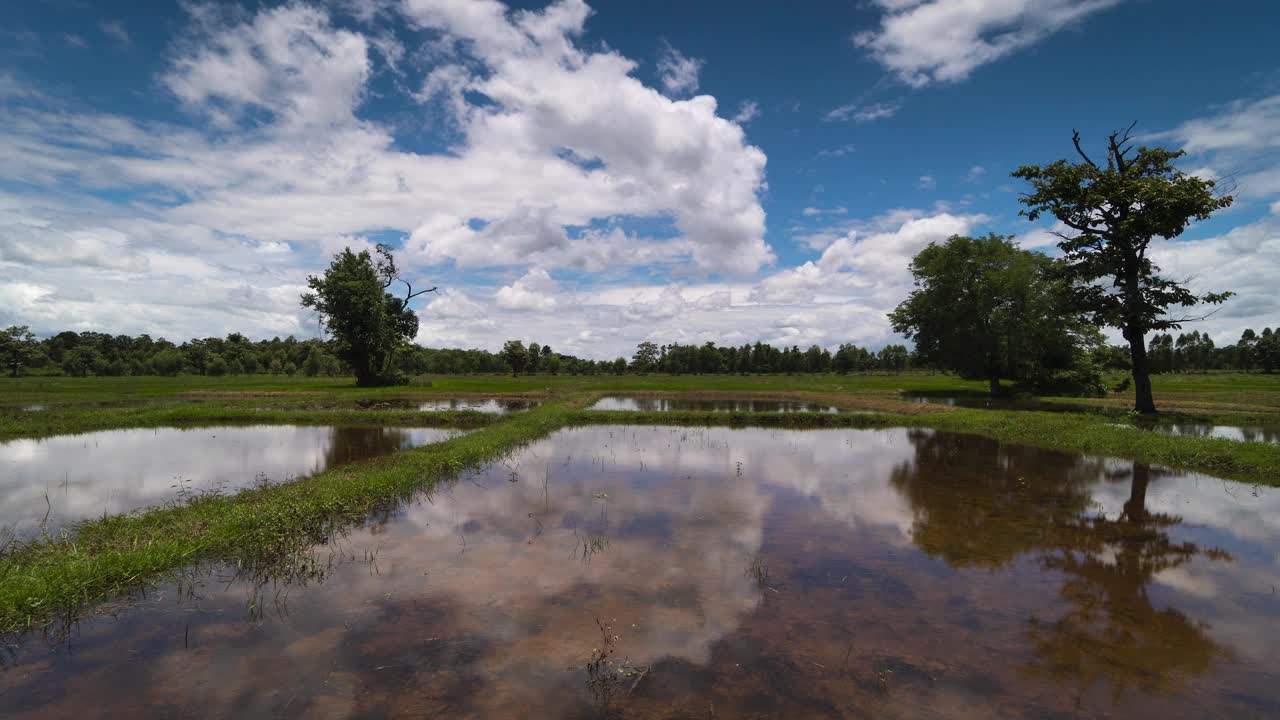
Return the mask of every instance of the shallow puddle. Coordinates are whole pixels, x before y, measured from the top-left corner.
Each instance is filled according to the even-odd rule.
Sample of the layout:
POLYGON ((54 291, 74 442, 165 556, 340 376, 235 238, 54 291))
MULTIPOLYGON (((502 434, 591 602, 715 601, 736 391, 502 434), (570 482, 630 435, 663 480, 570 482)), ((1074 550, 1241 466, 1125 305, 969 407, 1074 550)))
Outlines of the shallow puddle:
POLYGON ((1231 426, 1178 420, 1158 419, 1153 421, 1136 419, 1132 423, 1139 428, 1181 436, 1203 438, 1216 438, 1247 442, 1280 443, 1280 427, 1250 426, 1231 426))
POLYGON ((733 412, 759 412, 780 413, 803 412, 826 413, 854 413, 866 411, 846 410, 825 404, 793 400, 721 399, 691 398, 646 398, 615 396, 608 396, 600 399, 587 409, 592 410, 663 412, 672 411, 733 412))
POLYGON ((483 472, 459 480, 314 551, 311 561, 250 578, 226 568, 193 570, 186 583, 153 591, 132 607, 110 606, 71 628, 68 641, 50 647, 29 635, 4 659, 0 693, 8 717, 227 717, 696 718, 1277 717, 1280 700, 1280 491, 1145 466, 1007 445, 979 438, 920 430, 836 431, 590 427, 559 431, 483 472))
POLYGON ((203 492, 233 492, 258 482, 277 482, 311 474, 340 463, 375 456, 448 438, 459 433, 445 429, 351 428, 286 426, 131 429, 0 442, 0 528, 16 526, 19 536, 36 534, 47 511, 46 528, 51 532, 83 519, 131 511, 203 492))
POLYGON ((527 399, 437 399, 427 401, 391 398, 387 399, 365 400, 357 401, 356 406, 362 409, 412 409, 420 411, 453 411, 466 410, 496 414, 506 414, 526 411, 539 406, 542 401, 527 399))
POLYGON ((946 406, 979 409, 1023 409, 1053 411, 1067 411, 1076 412, 1090 410, 1085 406, 1079 406, 1045 403, 1031 397, 990 397, 982 395, 949 395, 915 394, 902 394, 904 400, 921 404, 937 404, 946 406))

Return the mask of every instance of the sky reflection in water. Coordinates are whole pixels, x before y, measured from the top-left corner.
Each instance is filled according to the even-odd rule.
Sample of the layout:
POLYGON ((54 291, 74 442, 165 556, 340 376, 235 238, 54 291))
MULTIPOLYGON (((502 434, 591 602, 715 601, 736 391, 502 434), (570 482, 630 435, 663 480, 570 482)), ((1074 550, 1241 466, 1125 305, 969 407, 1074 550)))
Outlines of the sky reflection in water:
POLYGON ((361 409, 412 409, 425 412, 432 411, 453 411, 468 410, 478 412, 496 414, 506 414, 525 411, 540 406, 542 401, 534 399, 494 398, 442 398, 423 401, 424 400, 401 398, 380 398, 371 400, 359 400, 354 404, 361 409))
POLYGON ((249 427, 161 428, 119 430, 0 442, 0 528, 16 525, 19 535, 38 533, 39 524, 47 510, 49 532, 83 519, 126 512, 177 499, 181 493, 232 492, 260 481, 277 482, 317 472, 333 465, 429 443, 457 435, 459 431, 442 429, 347 428, 291 426, 253 426, 249 427))
POLYGON ((13 717, 149 715, 338 717, 441 714, 457 717, 591 717, 598 709, 583 666, 600 641, 597 618, 618 634, 617 655, 649 670, 631 692, 631 678, 612 697, 612 710, 625 717, 742 717, 1040 717, 1058 716, 1265 717, 1280 712, 1279 492, 1200 476, 921 430, 836 431, 591 427, 560 431, 482 473, 459 480, 314 552, 321 571, 249 581, 221 567, 195 574, 196 599, 169 586, 121 614, 85 621, 51 654, 36 637, 26 639, 0 675, 0 692, 13 717))
POLYGON ((826 404, 791 400, 704 398, 649 398, 609 396, 601 398, 587 409, 594 410, 657 412, 682 411, 715 412, 796 412, 837 413, 860 412, 837 408, 826 404))

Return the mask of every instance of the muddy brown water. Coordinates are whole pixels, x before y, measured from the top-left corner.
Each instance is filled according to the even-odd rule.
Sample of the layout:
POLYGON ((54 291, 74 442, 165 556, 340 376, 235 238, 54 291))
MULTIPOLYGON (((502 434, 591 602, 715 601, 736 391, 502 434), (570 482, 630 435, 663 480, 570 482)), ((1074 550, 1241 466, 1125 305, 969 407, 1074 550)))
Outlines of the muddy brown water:
POLYGON ((608 396, 601 398, 587 409, 594 410, 659 412, 676 411, 725 412, 763 412, 786 413, 794 412, 837 413, 849 413, 868 412, 864 410, 845 410, 826 404, 792 400, 677 398, 647 398, 616 396, 608 396))
POLYGON ((169 428, 117 430, 0 442, 0 528, 15 527, 19 536, 36 535, 47 511, 46 529, 53 532, 84 519, 132 511, 203 492, 233 492, 258 482, 277 482, 311 474, 332 466, 441 440, 458 434, 457 430, 427 429, 280 426, 169 428))
POLYGON ((200 568, 183 585, 162 587, 130 605, 114 604, 72 627, 60 643, 32 635, 16 640, 0 674, 0 698, 7 718, 229 717, 676 718, 1065 718, 1070 717, 1251 718, 1280 717, 1280 492, 1137 464, 1000 444, 976 437, 902 429, 866 431, 589 427, 562 430, 320 548, 291 576, 238 577, 230 568, 200 568))

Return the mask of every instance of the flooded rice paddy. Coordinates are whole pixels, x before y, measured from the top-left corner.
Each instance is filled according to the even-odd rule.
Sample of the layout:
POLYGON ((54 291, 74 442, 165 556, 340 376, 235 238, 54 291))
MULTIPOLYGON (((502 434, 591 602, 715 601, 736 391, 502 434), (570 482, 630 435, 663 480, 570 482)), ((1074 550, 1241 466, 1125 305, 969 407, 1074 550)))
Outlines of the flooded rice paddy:
POLYGON ((50 643, 35 635, 19 639, 0 663, 0 697, 7 718, 207 717, 708 718, 855 718, 1277 717, 1280 709, 1280 491, 1136 464, 1008 445, 970 436, 902 429, 866 431, 590 427, 562 430, 495 464, 381 516, 292 565, 250 575, 225 567, 193 567, 184 581, 99 610, 50 643))
POLYGON ((990 397, 983 395, 948 395, 905 393, 901 396, 906 401, 924 404, 937 404, 946 406, 976 409, 1042 409, 1051 411, 1055 409, 1077 411, 1080 407, 1042 403, 1034 397, 990 397))
POLYGON ((288 426, 173 428, 117 430, 0 442, 0 528, 15 526, 20 537, 36 534, 47 512, 46 529, 52 532, 84 519, 132 511, 203 492, 232 492, 257 483, 282 481, 317 472, 331 466, 453 437, 458 431, 440 429, 356 428, 288 426))
POLYGON ((422 411, 453 411, 468 410, 478 412, 496 414, 507 414, 526 411, 537 407, 541 404, 541 400, 525 399, 495 399, 491 398, 469 399, 437 399, 425 401, 419 400, 390 398, 392 399, 382 399, 357 401, 356 406, 362 409, 408 409, 422 411))
POLYGON ((617 396, 608 396, 600 399, 587 409, 592 410, 664 412, 672 411, 791 413, 795 412, 832 413, 854 413, 867 411, 847 410, 825 404, 793 400, 674 398, 648 398, 617 396))
POLYGON ((1138 428, 1181 436, 1204 438, 1215 438, 1246 442, 1280 443, 1280 426, 1234 426, 1161 418, 1152 421, 1138 418, 1132 421, 1133 425, 1138 428))

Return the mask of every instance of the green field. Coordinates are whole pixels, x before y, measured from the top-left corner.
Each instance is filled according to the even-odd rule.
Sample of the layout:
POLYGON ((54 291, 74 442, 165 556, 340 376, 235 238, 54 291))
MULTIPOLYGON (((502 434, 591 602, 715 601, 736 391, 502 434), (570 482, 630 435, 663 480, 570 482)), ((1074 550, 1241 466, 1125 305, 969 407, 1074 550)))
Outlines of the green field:
MULTIPOLYGON (((355 388, 348 380, 295 378, 278 376, 149 378, 21 378, 0 380, 0 440, 117 428, 267 423, 404 426, 445 425, 477 429, 462 437, 319 473, 305 480, 86 522, 69 535, 11 544, 0 555, 0 630, 19 630, 131 589, 200 560, 232 561, 242 565, 274 561, 311 546, 382 508, 565 426, 595 424, 751 425, 789 427, 925 427, 976 434, 1008 442, 1155 463, 1249 482, 1280 485, 1280 445, 1161 434, 1125 425, 1123 394, 1103 399, 1046 398, 1047 402, 1070 411, 950 408, 905 401, 902 393, 928 393, 977 398, 983 385, 942 374, 906 373, 807 376, 455 376, 430 379, 432 384, 371 390, 355 388), (623 393, 805 399, 868 412, 861 414, 695 412, 603 412, 584 409, 599 396, 623 393), (359 408, 356 401, 417 400, 470 395, 536 397, 544 404, 528 412, 502 416, 469 411, 421 412, 383 407, 359 408)), ((1156 396, 1175 418, 1221 424, 1280 426, 1280 375, 1218 373, 1156 377, 1156 396)))
MULTIPOLYGON (((426 385, 381 388, 356 388, 349 378, 315 378, 260 375, 221 377, 38 377, 0 378, 0 439, 129 427, 268 422, 272 423, 479 426, 493 418, 380 410, 353 410, 342 407, 359 400, 406 399, 508 394, 553 398, 620 393, 684 392, 752 394, 786 392, 812 393, 832 399, 851 398, 895 402, 905 393, 986 397, 986 384, 940 373, 909 372, 900 374, 800 375, 718 375, 530 376, 484 375, 432 377, 426 385), (45 407, 42 412, 22 412, 31 404, 45 407)), ((1155 392, 1163 412, 1183 418, 1227 424, 1280 424, 1280 374, 1209 373, 1154 376, 1155 392)), ((1041 398, 1048 403, 1084 408, 1128 409, 1132 394, 1114 393, 1103 399, 1041 398)))

